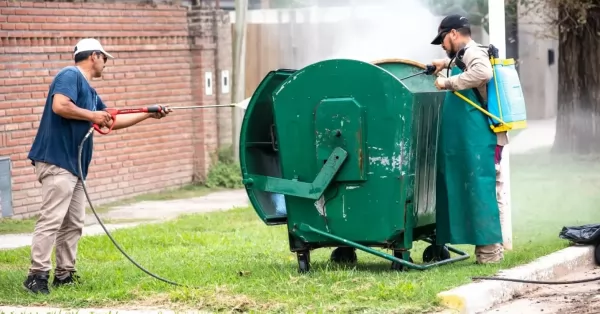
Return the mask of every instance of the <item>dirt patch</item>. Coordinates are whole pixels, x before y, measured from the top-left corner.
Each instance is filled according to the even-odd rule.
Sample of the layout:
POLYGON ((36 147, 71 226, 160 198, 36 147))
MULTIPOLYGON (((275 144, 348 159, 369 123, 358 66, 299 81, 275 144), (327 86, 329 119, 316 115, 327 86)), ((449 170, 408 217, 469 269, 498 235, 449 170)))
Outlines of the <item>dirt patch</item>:
MULTIPOLYGON (((539 289, 526 295, 520 296, 512 301, 498 306, 483 313, 486 314, 523 313, 543 313, 547 314, 570 313, 586 314, 587 313, 600 313, 600 281, 586 283, 565 285, 540 285, 539 289)), ((596 277, 600 277, 600 267, 589 270, 580 271, 558 280, 576 280, 596 277)))
MULTIPOLYGON (((225 287, 216 287, 216 289, 211 291, 205 290, 182 289, 169 293, 164 293, 148 295, 142 293, 134 300, 122 302, 108 302, 104 303, 100 306, 94 306, 95 309, 126 311, 166 311, 183 312, 191 310, 200 311, 199 313, 225 312, 234 313, 234 312, 243 313, 256 311, 261 312, 278 310, 282 308, 282 304, 258 302, 244 295, 230 293, 225 287)), ((48 306, 46 303, 39 306, 48 306)))

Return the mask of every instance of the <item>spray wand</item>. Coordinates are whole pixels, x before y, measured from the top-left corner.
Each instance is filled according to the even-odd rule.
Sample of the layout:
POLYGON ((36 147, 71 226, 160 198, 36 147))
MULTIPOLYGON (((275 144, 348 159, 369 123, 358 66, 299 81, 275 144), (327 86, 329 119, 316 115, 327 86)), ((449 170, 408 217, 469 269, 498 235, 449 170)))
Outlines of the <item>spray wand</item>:
POLYGON ((245 109, 242 103, 234 103, 236 104, 222 105, 217 105, 195 106, 186 106, 170 107, 159 105, 154 105, 146 107, 124 109, 108 108, 104 110, 111 115, 112 120, 112 124, 108 127, 108 131, 102 131, 102 128, 98 124, 93 124, 93 128, 99 133, 104 135, 109 134, 112 130, 116 122, 117 115, 123 114, 146 113, 157 113, 164 112, 170 109, 173 110, 196 109, 216 108, 223 107, 239 107, 245 109))
POLYGON ((407 76, 403 78, 399 79, 400 81, 408 79, 414 77, 422 75, 431 75, 435 72, 436 68, 434 65, 426 65, 426 69, 417 73, 407 76))

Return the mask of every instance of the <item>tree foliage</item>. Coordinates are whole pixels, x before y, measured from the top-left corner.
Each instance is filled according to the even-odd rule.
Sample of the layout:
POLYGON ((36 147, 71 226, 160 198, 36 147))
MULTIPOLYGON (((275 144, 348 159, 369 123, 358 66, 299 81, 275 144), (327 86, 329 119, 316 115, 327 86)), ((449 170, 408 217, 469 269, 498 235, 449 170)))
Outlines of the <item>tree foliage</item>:
MULTIPOLYGON (((465 14, 473 26, 482 26, 488 34, 489 32, 489 17, 488 0, 423 0, 433 13, 442 16, 450 14, 465 14)), ((517 2, 520 0, 505 0, 505 14, 508 20, 515 19, 518 17, 517 2)))
POLYGON ((452 14, 465 14, 473 26, 483 26, 487 33, 489 32, 488 21, 488 0, 423 0, 427 7, 431 9, 432 13, 441 16, 452 14))

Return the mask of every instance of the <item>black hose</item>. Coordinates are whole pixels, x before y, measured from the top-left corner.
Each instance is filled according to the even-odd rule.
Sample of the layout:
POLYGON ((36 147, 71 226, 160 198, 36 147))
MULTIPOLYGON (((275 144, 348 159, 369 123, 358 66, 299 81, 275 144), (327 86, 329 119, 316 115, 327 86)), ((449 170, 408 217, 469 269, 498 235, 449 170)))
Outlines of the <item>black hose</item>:
POLYGON ((600 281, 600 277, 597 277, 585 279, 569 281, 543 281, 525 280, 509 278, 495 277, 472 277, 472 280, 486 280, 505 281, 522 283, 535 284, 561 285, 572 284, 584 283, 596 281, 600 281))
POLYGON ((79 146, 78 153, 78 161, 79 179, 81 180, 84 192, 87 200, 93 213, 109 238, 118 250, 133 264, 141 270, 150 276, 156 279, 169 284, 177 286, 192 288, 194 287, 183 285, 178 283, 161 277, 149 271, 140 265, 124 251, 112 236, 103 223, 96 211, 93 205, 90 197, 87 191, 86 184, 84 179, 82 175, 82 151, 84 143, 85 143, 94 130, 93 126, 87 133, 81 142, 79 146))
MULTIPOLYGON (((112 236, 103 223, 101 219, 95 210, 94 206, 88 193, 85 181, 82 175, 82 150, 84 144, 95 129, 92 126, 81 142, 78 151, 78 162, 79 178, 82 182, 82 186, 87 200, 93 213, 101 226, 109 238, 115 246, 131 263, 150 276, 161 281, 172 285, 193 288, 161 277, 149 271, 139 264, 124 251, 112 236)), ((600 277, 571 281, 538 281, 496 277, 472 277, 472 280, 487 280, 504 281, 524 283, 535 284, 547 284, 551 285, 570 284, 584 283, 596 281, 600 281, 600 277)))

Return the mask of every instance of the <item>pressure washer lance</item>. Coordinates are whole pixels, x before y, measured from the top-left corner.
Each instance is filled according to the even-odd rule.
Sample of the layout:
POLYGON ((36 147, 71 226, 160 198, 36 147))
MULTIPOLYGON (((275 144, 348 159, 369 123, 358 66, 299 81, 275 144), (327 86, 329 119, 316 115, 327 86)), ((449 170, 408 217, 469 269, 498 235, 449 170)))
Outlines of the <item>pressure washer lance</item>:
POLYGON ((435 72, 436 68, 434 65, 426 65, 426 69, 417 73, 413 74, 403 78, 399 79, 400 81, 405 80, 409 78, 426 74, 427 75, 431 75, 435 72))
POLYGON ((126 109, 112 109, 114 108, 105 109, 112 115, 112 124, 107 132, 103 132, 99 126, 95 124, 89 130, 82 140, 79 146, 77 164, 78 162, 79 179, 81 180, 84 193, 92 211, 99 223, 109 238, 118 250, 133 264, 148 275, 158 280, 172 285, 190 288, 196 288, 196 287, 184 285, 178 283, 161 277, 149 271, 139 264, 125 252, 112 236, 97 213, 88 193, 86 182, 82 176, 82 152, 84 144, 93 132, 95 130, 102 134, 109 134, 115 123, 117 115, 121 114, 144 113, 151 113, 162 112, 168 109, 174 109, 178 110, 185 109, 200 109, 220 107, 237 107, 245 109, 243 103, 236 103, 238 104, 222 105, 193 106, 171 107, 156 105, 142 108, 126 109))
POLYGON ((242 101, 241 103, 237 103, 225 105, 217 105, 195 106, 181 106, 175 107, 158 105, 154 105, 146 107, 125 109, 107 108, 106 111, 111 115, 112 119, 112 124, 109 126, 108 131, 102 131, 101 127, 95 124, 93 126, 94 129, 101 134, 105 135, 111 132, 116 122, 116 116, 122 114, 147 113, 159 113, 164 111, 168 109, 174 110, 195 109, 203 109, 225 107, 237 107, 242 109, 246 109, 242 101))

